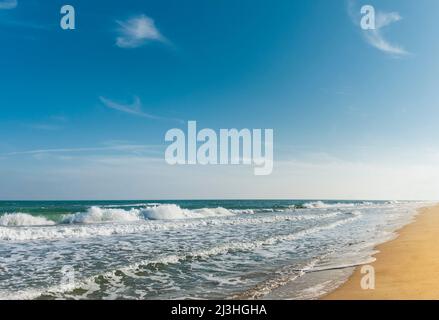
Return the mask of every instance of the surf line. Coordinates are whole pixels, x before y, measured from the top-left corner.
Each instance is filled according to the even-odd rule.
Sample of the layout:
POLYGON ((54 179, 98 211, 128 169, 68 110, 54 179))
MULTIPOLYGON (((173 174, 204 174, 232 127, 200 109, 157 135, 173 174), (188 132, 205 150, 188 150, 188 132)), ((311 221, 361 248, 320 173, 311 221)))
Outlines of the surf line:
POLYGON ((240 129, 219 129, 219 136, 213 129, 205 128, 197 132, 197 125, 196 121, 188 121, 187 130, 187 135, 183 130, 176 128, 171 129, 166 132, 165 139, 166 142, 172 142, 167 148, 165 152, 165 159, 168 164, 173 165, 193 165, 197 164, 206 165, 254 165, 254 175, 270 175, 273 170, 273 129, 240 129))

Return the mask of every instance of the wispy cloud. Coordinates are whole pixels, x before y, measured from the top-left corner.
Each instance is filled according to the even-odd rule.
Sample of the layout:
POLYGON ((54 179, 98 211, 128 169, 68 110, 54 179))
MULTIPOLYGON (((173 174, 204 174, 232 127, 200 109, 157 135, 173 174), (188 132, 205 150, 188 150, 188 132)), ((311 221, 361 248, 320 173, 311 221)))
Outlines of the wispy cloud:
POLYGON ((166 118, 154 115, 147 113, 142 110, 142 104, 138 96, 134 96, 134 102, 130 104, 125 104, 119 103, 104 97, 100 96, 99 99, 106 107, 123 112, 133 115, 145 118, 156 120, 170 120, 179 122, 183 121, 180 119, 170 118, 166 118))
MULTIPOLYGON (((392 43, 386 39, 383 33, 383 28, 403 19, 398 12, 391 12, 387 13, 376 10, 375 13, 375 29, 362 30, 364 37, 368 44, 385 53, 394 56, 402 56, 407 55, 410 53, 401 46, 397 44, 392 43)), ((361 19, 360 8, 356 5, 356 1, 352 0, 348 0, 348 8, 350 16, 354 23, 359 26, 361 19)))
POLYGON ((29 128, 38 130, 49 131, 56 131, 62 129, 62 126, 57 125, 53 124, 37 123, 39 124, 33 124, 29 125, 29 128))
POLYGON ((385 39, 382 33, 382 28, 389 25, 402 19, 398 12, 382 13, 384 12, 377 12, 376 17, 376 29, 372 30, 365 30, 364 33, 366 39, 369 44, 378 49, 386 53, 394 55, 407 55, 408 53, 404 48, 398 45, 390 43, 389 41, 385 39))
POLYGON ((18 4, 17 0, 0 0, 0 10, 8 10, 16 8, 18 5, 18 4))
POLYGON ((136 48, 141 46, 147 43, 152 41, 167 42, 155 25, 154 20, 150 18, 145 15, 140 15, 129 19, 125 21, 116 21, 119 26, 118 31, 118 35, 116 39, 116 45, 121 48, 136 48))
POLYGON ((130 114, 134 115, 151 119, 160 119, 160 117, 155 116, 151 114, 146 113, 142 111, 142 105, 140 100, 139 97, 135 96, 134 98, 134 102, 131 104, 125 104, 119 103, 101 96, 99 98, 102 103, 107 107, 113 109, 130 114))
POLYGON ((30 155, 49 154, 54 154, 77 153, 82 153, 115 151, 120 152, 127 152, 138 153, 145 152, 153 150, 155 146, 148 145, 126 144, 124 145, 114 145, 98 147, 69 148, 40 149, 27 150, 23 151, 11 152, 2 155, 5 156, 30 155))
POLYGON ((43 122, 30 124, 26 126, 32 129, 47 131, 55 131, 60 130, 64 128, 64 126, 68 120, 66 117, 62 116, 51 116, 47 119, 48 120, 43 122))

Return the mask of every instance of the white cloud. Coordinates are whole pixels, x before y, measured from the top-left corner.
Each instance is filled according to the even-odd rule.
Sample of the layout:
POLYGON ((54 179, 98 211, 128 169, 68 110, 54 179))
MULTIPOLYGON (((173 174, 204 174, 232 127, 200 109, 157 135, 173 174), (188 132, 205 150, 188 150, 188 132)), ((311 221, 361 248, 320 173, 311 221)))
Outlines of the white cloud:
POLYGON ((60 130, 64 128, 63 124, 64 125, 68 120, 66 117, 61 116, 51 116, 44 122, 38 123, 34 123, 26 126, 32 129, 47 131, 55 131, 60 130))
POLYGON ((377 12, 376 17, 376 29, 372 30, 364 30, 363 32, 368 43, 374 47, 386 53, 394 55, 405 55, 409 53, 402 47, 391 43, 385 39, 382 33, 382 28, 389 25, 393 23, 401 20, 403 18, 397 12, 385 13, 381 12, 377 12))
POLYGON ((377 12, 376 17, 375 24, 377 29, 381 29, 381 28, 389 25, 392 23, 402 20, 402 18, 398 12, 393 12, 387 13, 377 12))
MULTIPOLYGON (((392 43, 386 39, 383 33, 383 28, 388 26, 403 19, 398 12, 391 12, 387 13, 379 11, 375 8, 375 29, 363 30, 363 34, 368 44, 385 53, 395 56, 403 56, 409 54, 402 46, 392 43)), ((358 25, 361 20, 360 8, 356 5, 356 1, 352 0, 348 0, 348 6, 349 14, 354 23, 354 24, 358 25)))
POLYGON ((8 156, 31 155, 39 155, 75 153, 92 153, 109 152, 113 151, 118 152, 125 152, 138 154, 146 152, 154 152, 154 149, 156 149, 156 146, 149 145, 127 144, 117 144, 113 145, 98 147, 67 148, 47 149, 38 149, 22 151, 12 152, 4 154, 2 156, 8 156))
POLYGON ((18 4, 17 0, 0 0, 0 10, 8 10, 16 8, 18 4))
POLYGON ((32 161, 26 169, 12 170, 4 165, 0 169, 0 192, 5 198, 54 199, 176 199, 210 199, 214 198, 235 199, 270 199, 337 199, 414 200, 437 199, 439 186, 439 168, 433 163, 418 160, 417 163, 404 163, 399 155, 394 157, 399 160, 379 163, 373 160, 363 161, 342 160, 331 155, 314 155, 312 161, 305 157, 300 157, 286 161, 276 161, 273 175, 261 177, 254 176, 251 169, 240 166, 169 166, 160 155, 156 157, 119 154, 99 154, 74 157, 74 161, 32 161))
POLYGON ((133 115, 150 119, 159 120, 170 120, 179 122, 183 121, 179 119, 167 118, 157 116, 147 113, 142 110, 142 104, 139 97, 135 96, 133 104, 124 104, 113 101, 104 97, 100 96, 99 98, 102 103, 107 107, 113 109, 133 115))
POLYGON ((134 98, 134 102, 131 104, 122 104, 111 100, 101 96, 102 97, 99 97, 100 100, 106 107, 134 115, 151 119, 159 119, 161 118, 144 112, 142 110, 142 105, 140 100, 139 97, 135 96, 134 98))
POLYGON ((0 167, 0 192, 5 198, 54 199, 138 199, 142 198, 167 199, 210 199, 214 198, 269 199, 321 199, 434 200, 438 199, 439 182, 438 149, 409 148, 401 147, 384 150, 377 148, 367 148, 368 158, 361 154, 340 156, 322 151, 318 153, 303 151, 275 162, 275 168, 271 176, 254 176, 251 167, 235 166, 205 166, 201 165, 171 166, 164 161, 164 145, 139 145, 132 142, 107 141, 101 146, 78 148, 30 150, 5 156, 0 167))
POLYGON ((145 44, 150 41, 156 41, 165 42, 166 40, 161 34, 155 25, 154 20, 144 15, 140 15, 125 21, 117 21, 119 26, 118 31, 118 36, 116 40, 116 45, 121 48, 136 48, 141 46, 145 44))

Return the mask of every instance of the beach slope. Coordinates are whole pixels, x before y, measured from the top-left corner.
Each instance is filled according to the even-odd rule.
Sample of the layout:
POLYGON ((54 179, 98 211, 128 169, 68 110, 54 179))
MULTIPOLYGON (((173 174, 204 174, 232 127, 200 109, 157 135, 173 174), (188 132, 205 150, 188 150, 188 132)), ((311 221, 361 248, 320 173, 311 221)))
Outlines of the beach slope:
POLYGON ((399 236, 395 239, 377 247, 376 262, 369 264, 375 268, 375 289, 365 290, 361 288, 361 279, 366 275, 361 273, 361 267, 357 267, 353 274, 347 282, 334 291, 322 298, 332 300, 349 300, 353 299, 368 300, 395 299, 399 300, 418 299, 439 299, 439 206, 421 209, 415 221, 398 231, 399 236))

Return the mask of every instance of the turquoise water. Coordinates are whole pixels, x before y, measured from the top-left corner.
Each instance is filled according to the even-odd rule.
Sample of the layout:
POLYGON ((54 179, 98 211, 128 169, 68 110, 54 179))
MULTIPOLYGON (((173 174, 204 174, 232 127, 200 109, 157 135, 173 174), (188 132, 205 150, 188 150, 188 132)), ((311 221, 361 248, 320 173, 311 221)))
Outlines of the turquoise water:
POLYGON ((7 201, 0 202, 0 299, 18 298, 23 299, 170 299, 180 298, 227 299, 239 298, 262 299, 301 299, 316 298, 333 289, 345 280, 355 265, 370 262, 374 245, 393 237, 393 231, 411 220, 419 207, 427 204, 422 202, 360 201, 243 200, 155 201, 69 201, 63 202, 43 201, 39 202, 7 201))

